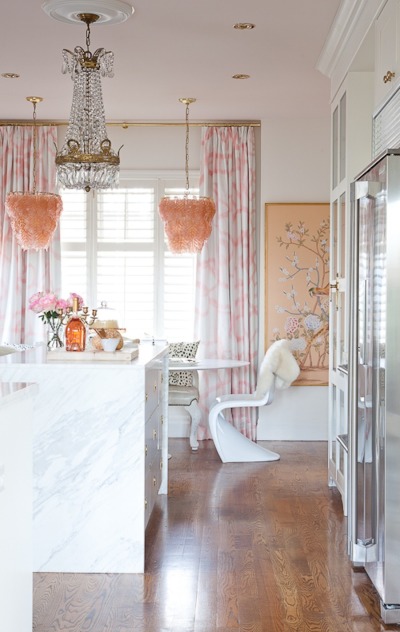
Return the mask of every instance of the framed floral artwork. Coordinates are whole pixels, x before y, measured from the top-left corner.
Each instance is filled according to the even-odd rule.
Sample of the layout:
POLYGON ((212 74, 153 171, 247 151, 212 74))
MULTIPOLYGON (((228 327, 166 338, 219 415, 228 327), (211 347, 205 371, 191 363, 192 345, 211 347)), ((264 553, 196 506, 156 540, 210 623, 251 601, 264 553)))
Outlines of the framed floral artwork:
POLYGON ((287 338, 291 343, 291 347, 301 370, 300 375, 295 385, 328 385, 329 350, 329 203, 266 203, 265 276, 266 284, 265 345, 266 349, 276 340, 287 338))

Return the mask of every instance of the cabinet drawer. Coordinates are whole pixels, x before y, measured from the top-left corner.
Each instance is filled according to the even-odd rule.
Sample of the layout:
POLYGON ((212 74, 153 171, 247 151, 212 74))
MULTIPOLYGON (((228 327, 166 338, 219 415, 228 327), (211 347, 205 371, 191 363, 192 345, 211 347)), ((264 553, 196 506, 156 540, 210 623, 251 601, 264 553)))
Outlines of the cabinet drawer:
POLYGON ((145 451, 146 463, 150 463, 153 462, 153 455, 157 453, 159 449, 159 408, 157 407, 156 409, 147 421, 145 425, 145 451))
POLYGON ((145 418, 147 421, 155 409, 158 405, 159 401, 160 385, 160 371, 155 369, 150 369, 146 371, 145 380, 145 418))
POLYGON ((161 484, 161 460, 159 450, 154 454, 153 462, 146 464, 145 481, 145 527, 147 524, 155 504, 161 484))

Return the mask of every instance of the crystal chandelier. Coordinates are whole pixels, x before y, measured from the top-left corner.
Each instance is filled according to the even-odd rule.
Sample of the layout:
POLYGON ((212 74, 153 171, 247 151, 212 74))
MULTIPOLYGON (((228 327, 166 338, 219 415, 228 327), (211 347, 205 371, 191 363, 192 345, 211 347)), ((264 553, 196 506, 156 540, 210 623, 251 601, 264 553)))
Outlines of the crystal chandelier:
POLYGON ((215 214, 215 203, 211 198, 190 195, 189 178, 189 105, 197 100, 193 98, 180 98, 180 102, 186 105, 186 127, 185 162, 186 188, 183 198, 163 197, 159 205, 159 213, 165 224, 165 230, 170 251, 176 253, 193 252, 200 253, 205 242, 211 234, 212 226, 212 220, 215 214))
POLYGON ((53 193, 36 191, 37 136, 36 115, 36 107, 44 98, 36 96, 29 96, 25 98, 33 104, 33 186, 31 192, 11 192, 6 196, 5 205, 16 240, 23 250, 32 249, 36 250, 48 248, 56 228, 63 207, 61 197, 53 193))
POLYGON ((65 188, 86 190, 110 188, 118 183, 120 156, 111 147, 111 143, 107 136, 101 86, 101 76, 113 77, 113 52, 100 48, 93 53, 90 52, 90 25, 98 20, 99 16, 91 13, 80 13, 76 16, 86 24, 86 50, 79 46, 75 47, 74 53, 64 48, 62 72, 71 74, 74 85, 70 118, 63 146, 56 156, 57 174, 58 184, 65 188))

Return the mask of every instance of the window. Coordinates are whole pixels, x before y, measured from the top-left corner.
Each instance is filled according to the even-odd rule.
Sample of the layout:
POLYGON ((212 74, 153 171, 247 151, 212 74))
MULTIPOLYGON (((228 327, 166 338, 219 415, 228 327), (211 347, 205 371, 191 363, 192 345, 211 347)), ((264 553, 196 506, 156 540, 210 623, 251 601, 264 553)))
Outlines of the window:
MULTIPOLYGON (((174 255, 168 251, 164 234, 163 225, 158 213, 158 203, 163 195, 183 195, 185 188, 185 180, 174 176, 152 177, 129 177, 121 174, 119 189, 86 193, 76 190, 61 190, 64 207, 61 219, 62 273, 62 297, 73 291, 82 295, 91 310, 106 300, 108 307, 117 309, 119 324, 127 329, 127 335, 143 338, 148 336, 176 341, 193 338, 196 254, 186 254, 174 255)), ((198 188, 192 188, 190 193, 198 193, 198 188)))

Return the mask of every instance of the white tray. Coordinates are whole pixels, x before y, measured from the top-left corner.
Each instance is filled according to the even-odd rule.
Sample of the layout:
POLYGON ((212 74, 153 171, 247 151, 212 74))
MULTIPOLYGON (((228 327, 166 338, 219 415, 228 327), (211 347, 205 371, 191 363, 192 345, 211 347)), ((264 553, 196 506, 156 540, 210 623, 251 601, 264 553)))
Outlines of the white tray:
POLYGON ((94 361, 123 362, 127 363, 138 357, 139 353, 139 347, 132 347, 134 348, 123 349, 119 351, 111 352, 92 350, 86 350, 82 352, 67 352, 64 348, 51 350, 47 352, 47 360, 63 361, 94 361))

